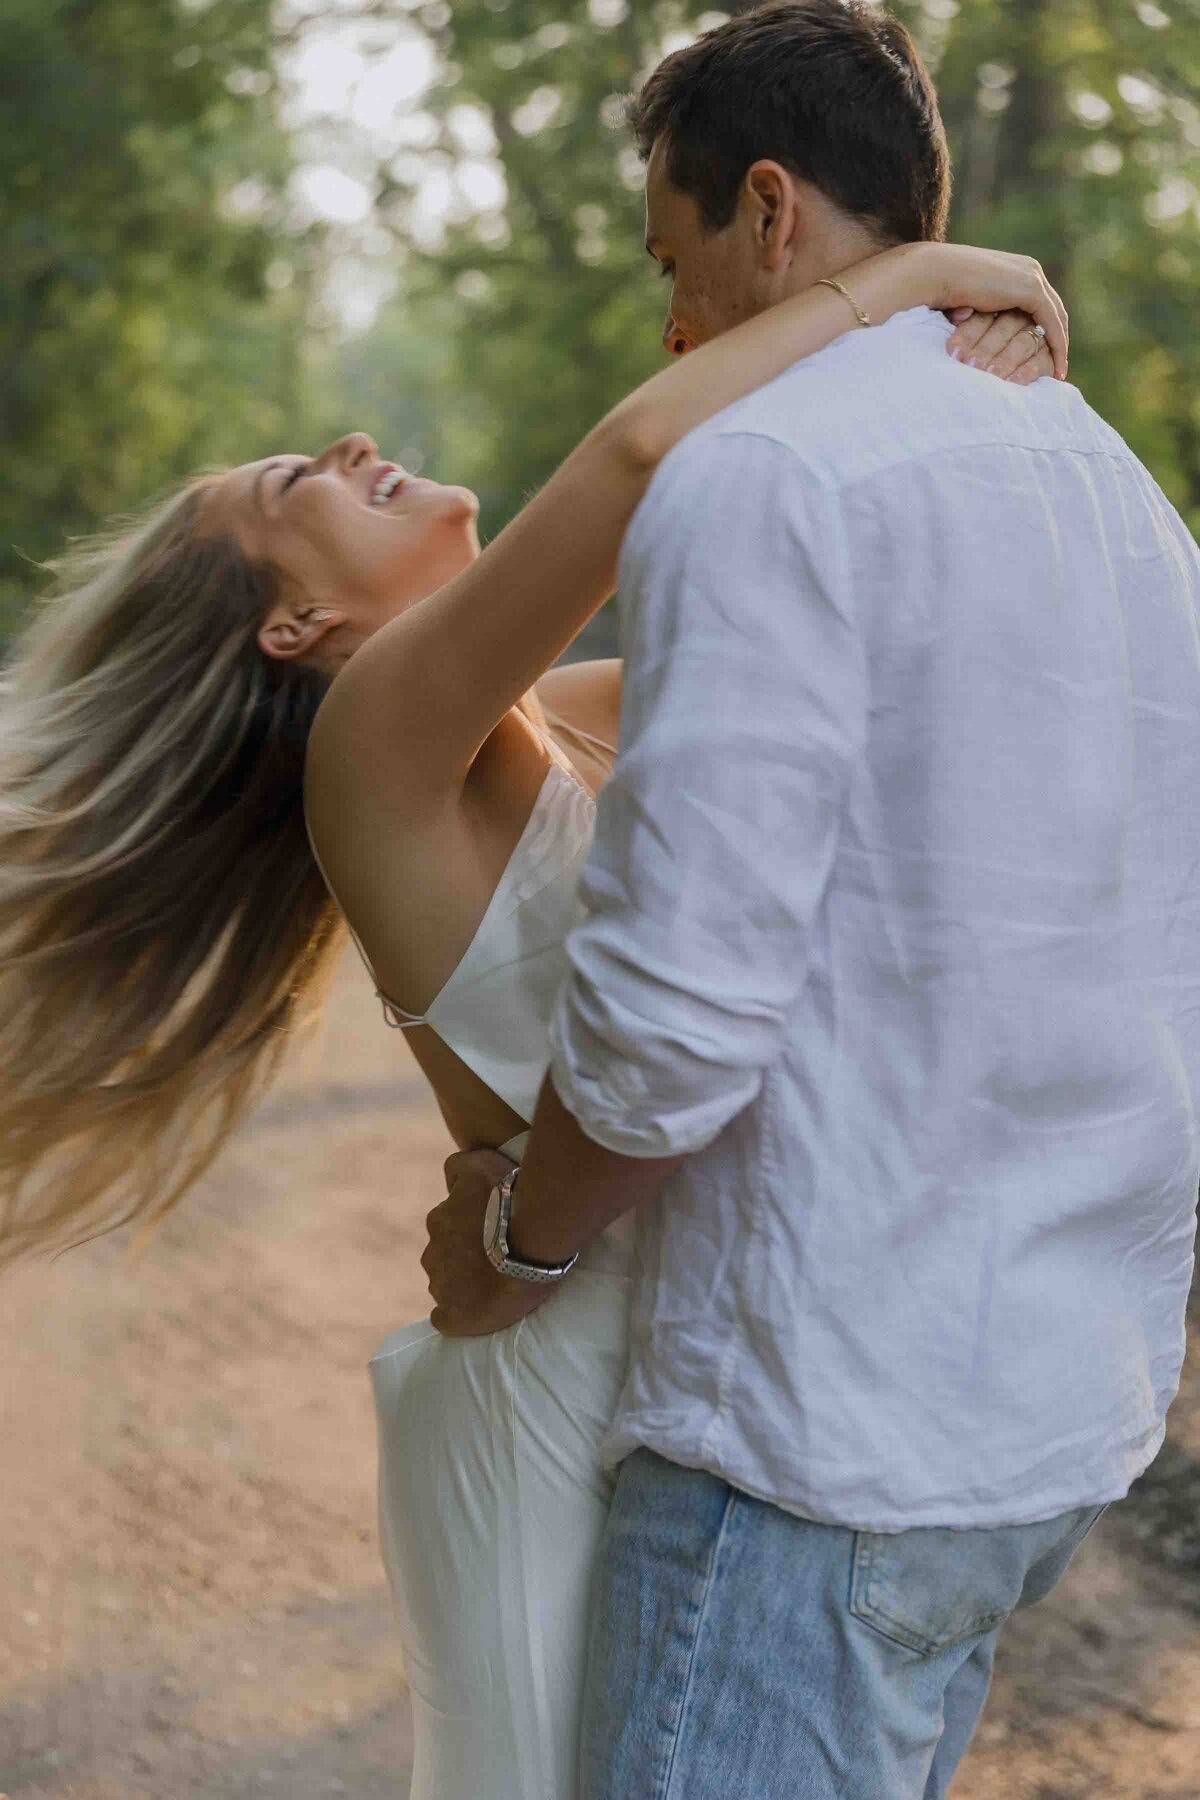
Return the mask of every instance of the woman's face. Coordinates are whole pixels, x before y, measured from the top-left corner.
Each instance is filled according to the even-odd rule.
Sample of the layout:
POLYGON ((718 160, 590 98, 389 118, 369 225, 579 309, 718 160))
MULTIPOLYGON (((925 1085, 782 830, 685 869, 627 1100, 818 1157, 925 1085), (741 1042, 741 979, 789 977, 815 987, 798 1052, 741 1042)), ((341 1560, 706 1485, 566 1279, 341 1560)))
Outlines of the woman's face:
POLYGON ((231 531, 252 561, 268 563, 280 577, 279 599, 260 628, 259 644, 268 655, 339 665, 380 626, 451 579, 478 555, 477 499, 469 490, 409 476, 395 464, 382 460, 371 437, 355 432, 328 446, 315 458, 290 453, 239 466, 221 479, 205 501, 204 520, 211 528, 231 531))

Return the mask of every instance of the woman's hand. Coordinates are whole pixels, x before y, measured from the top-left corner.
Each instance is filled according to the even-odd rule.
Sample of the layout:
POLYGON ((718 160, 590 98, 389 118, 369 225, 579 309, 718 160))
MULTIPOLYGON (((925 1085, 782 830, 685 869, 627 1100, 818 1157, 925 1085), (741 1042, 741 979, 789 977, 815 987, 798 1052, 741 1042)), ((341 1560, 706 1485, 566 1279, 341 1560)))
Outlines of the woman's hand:
POLYGON ((1024 328, 1031 358, 1033 350, 1032 324, 1043 327, 1056 378, 1065 380, 1068 366, 1069 322, 1065 306, 1035 259, 1013 253, 949 244, 913 246, 933 276, 934 296, 925 303, 954 315, 969 307, 974 314, 998 315, 989 321, 967 320, 949 342, 951 354, 957 347, 965 361, 974 356, 979 367, 986 367, 1011 351, 1011 357, 995 373, 1011 373, 1020 366, 1019 349, 1011 350, 1014 339, 1024 328), (1017 324, 1010 315, 1016 311, 1027 316, 1017 324))
POLYGON ((1055 375, 1054 359, 1047 338, 1038 337, 1033 331, 1030 315, 1014 308, 999 313, 977 312, 969 307, 953 308, 949 316, 958 328, 945 344, 948 354, 970 366, 1025 386, 1042 377, 1055 375))
POLYGON ((497 1272, 487 1256, 483 1241, 484 1223, 492 1187, 513 1169, 512 1161, 504 1153, 483 1150, 454 1154, 444 1164, 449 1196, 426 1217, 429 1240, 420 1260, 429 1280, 429 1288, 434 1304, 430 1322, 441 1335, 453 1337, 489 1335, 518 1323, 549 1298, 556 1285, 534 1283, 497 1272))

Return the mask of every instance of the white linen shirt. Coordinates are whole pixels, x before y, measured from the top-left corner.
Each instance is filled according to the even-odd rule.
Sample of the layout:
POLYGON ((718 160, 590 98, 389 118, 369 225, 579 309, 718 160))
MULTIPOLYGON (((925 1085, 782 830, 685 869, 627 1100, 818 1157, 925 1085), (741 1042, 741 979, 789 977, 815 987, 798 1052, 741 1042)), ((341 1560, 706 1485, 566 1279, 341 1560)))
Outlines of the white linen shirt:
POLYGON ((946 320, 922 307, 842 338, 694 432, 663 462, 632 524, 622 557, 626 666, 621 755, 600 807, 551 1039, 553 1083, 592 1139, 635 1158, 694 1151, 641 1221, 631 1367, 603 1452, 610 1465, 641 1444, 805 1517, 875 1530, 1017 1524, 1122 1495, 1157 1451, 1180 1370, 1200 1162, 1195 1113, 1200 1050, 1200 554, 1163 494, 1116 434, 1063 382, 1013 386, 948 358, 946 320))

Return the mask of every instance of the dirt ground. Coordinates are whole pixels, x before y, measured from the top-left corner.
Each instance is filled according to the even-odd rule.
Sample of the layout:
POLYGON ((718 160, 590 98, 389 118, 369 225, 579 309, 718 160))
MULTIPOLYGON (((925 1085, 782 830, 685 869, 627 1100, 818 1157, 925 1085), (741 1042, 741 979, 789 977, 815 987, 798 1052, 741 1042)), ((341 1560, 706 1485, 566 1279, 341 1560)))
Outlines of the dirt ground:
MULTIPOLYGON (((427 1311, 419 1257, 424 1212, 439 1195, 444 1133, 398 1035, 387 1030, 351 952, 319 1037, 136 1266, 117 1240, 103 1241, 0 1283, 0 1788, 12 1800, 237 1800, 271 1793, 291 1799, 403 1800, 408 1788, 410 1729, 402 1670, 376 1545, 373 1426, 365 1362, 387 1329, 427 1311)), ((1009 1628, 986 1716, 953 1793, 966 1800, 1200 1800, 1200 1359, 1174 1407, 1170 1444, 1146 1480, 1092 1534, 1056 1595, 1009 1628)))

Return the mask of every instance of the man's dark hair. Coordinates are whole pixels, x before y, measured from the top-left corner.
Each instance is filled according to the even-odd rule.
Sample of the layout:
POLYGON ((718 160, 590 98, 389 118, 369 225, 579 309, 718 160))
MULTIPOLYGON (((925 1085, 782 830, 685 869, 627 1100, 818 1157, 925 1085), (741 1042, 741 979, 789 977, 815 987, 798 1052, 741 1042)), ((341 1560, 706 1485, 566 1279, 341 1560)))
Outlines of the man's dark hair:
POLYGON ((906 28, 868 0, 773 0, 718 26, 660 63, 629 103, 628 114, 644 161, 662 137, 667 147, 666 173, 673 186, 695 198, 707 229, 720 230, 732 221, 744 172, 756 159, 771 159, 810 183, 845 212, 869 224, 883 243, 943 238, 951 188, 946 140, 933 85, 906 28))

